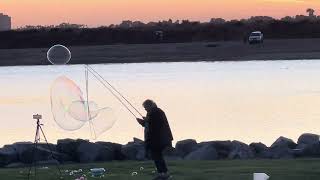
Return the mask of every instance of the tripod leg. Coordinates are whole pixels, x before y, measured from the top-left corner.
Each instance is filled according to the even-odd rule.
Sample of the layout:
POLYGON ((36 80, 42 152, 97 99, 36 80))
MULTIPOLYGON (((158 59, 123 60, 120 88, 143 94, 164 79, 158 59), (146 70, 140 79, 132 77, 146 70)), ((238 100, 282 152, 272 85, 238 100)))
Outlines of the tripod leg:
POLYGON ((30 177, 33 165, 35 168, 35 178, 36 176, 36 168, 35 155, 36 153, 34 152, 38 149, 37 148, 38 141, 39 129, 37 125, 36 132, 34 141, 32 156, 32 163, 31 161, 28 173, 28 180, 30 179, 30 177))
MULTIPOLYGON (((40 125, 40 129, 43 136, 48 147, 50 152, 53 159, 58 161, 54 156, 53 151, 47 140, 47 139, 41 126, 40 125)), ((56 168, 58 169, 60 177, 62 176, 61 170, 59 164, 56 164, 56 168)))
POLYGON ((38 145, 38 140, 39 142, 38 138, 35 144, 34 157, 33 156, 34 165, 35 179, 36 180, 37 180, 37 162, 36 153, 38 145))

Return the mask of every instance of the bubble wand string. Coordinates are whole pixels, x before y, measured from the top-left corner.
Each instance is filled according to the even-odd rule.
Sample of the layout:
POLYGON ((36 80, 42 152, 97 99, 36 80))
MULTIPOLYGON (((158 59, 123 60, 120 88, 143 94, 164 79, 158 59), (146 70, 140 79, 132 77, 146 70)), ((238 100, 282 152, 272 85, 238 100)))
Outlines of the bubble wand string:
POLYGON ((126 99, 128 98, 126 98, 121 94, 123 93, 121 93, 112 85, 104 78, 95 70, 91 67, 88 65, 85 66, 93 72, 90 73, 94 72, 95 73, 106 83, 119 95, 135 110, 142 118, 144 116, 131 104, 133 103, 131 103, 126 99))
MULTIPOLYGON (((121 104, 136 118, 138 118, 130 109, 111 89, 98 77, 100 76, 98 76, 88 68, 87 70, 106 88, 121 104)), ((140 117, 143 117, 140 113, 138 113, 142 116, 140 117)))
POLYGON ((87 108, 87 115, 89 122, 89 126, 90 128, 91 138, 93 135, 95 140, 97 137, 95 132, 94 127, 91 120, 91 116, 89 104, 89 87, 88 74, 88 70, 89 69, 85 68, 85 74, 86 88, 86 92, 87 108))

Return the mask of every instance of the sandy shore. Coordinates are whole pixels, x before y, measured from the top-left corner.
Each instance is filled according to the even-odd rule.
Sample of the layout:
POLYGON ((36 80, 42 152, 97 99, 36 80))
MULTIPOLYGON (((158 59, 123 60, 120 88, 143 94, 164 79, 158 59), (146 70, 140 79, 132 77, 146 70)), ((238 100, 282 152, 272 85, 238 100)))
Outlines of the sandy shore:
MULTIPOLYGON (((234 61, 249 60, 280 60, 303 59, 320 59, 320 39, 287 39, 283 40, 266 40, 264 44, 247 45, 240 41, 236 42, 187 43, 169 44, 163 44, 115 45, 98 46, 76 47, 70 47, 72 54, 71 64, 77 64, 116 63, 158 62, 178 62, 183 61, 187 62, 194 61, 225 61, 230 60, 234 61)), ((48 64, 46 57, 47 48, 41 48, 37 49, 0 49, 0 66, 19 65, 41 65, 48 64)))

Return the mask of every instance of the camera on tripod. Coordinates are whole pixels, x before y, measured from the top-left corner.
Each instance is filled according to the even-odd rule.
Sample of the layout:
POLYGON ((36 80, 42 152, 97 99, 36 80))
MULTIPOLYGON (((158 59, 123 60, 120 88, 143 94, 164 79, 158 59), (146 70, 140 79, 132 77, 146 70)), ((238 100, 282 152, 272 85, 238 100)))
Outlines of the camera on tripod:
MULTIPOLYGON (((36 114, 37 115, 33 115, 33 119, 35 119, 37 120, 36 125, 36 130, 34 142, 33 147, 32 163, 30 165, 28 173, 28 180, 30 180, 32 168, 34 167, 34 173, 33 175, 34 179, 37 179, 37 173, 36 168, 37 170, 37 164, 36 153, 38 152, 37 149, 40 142, 40 138, 42 134, 48 149, 51 155, 51 158, 55 160, 57 160, 55 157, 52 149, 48 142, 44 132, 42 128, 43 124, 40 123, 40 119, 42 119, 42 115, 36 114)), ((61 172, 60 168, 58 164, 56 164, 56 166, 59 172, 61 178, 61 172)))
POLYGON ((33 115, 33 119, 38 119, 36 120, 42 119, 42 115, 36 114, 37 115, 33 115))

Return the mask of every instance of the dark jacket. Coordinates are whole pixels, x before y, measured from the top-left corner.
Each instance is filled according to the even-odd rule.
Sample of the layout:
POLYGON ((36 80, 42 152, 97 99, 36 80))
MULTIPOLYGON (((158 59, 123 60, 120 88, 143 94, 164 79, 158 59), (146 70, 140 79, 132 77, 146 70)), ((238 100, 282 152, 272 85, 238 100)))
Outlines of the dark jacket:
POLYGON ((172 146, 172 142, 173 138, 171 130, 165 114, 160 108, 155 108, 149 112, 148 111, 145 122, 143 126, 145 127, 145 139, 146 147, 150 149, 155 149, 160 150, 166 148, 164 147, 172 146))

